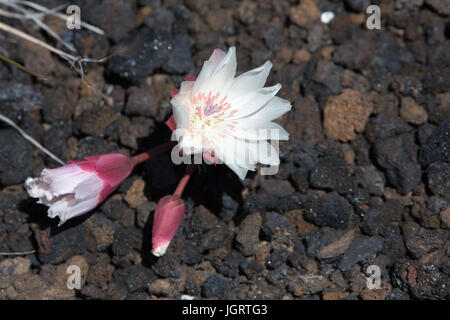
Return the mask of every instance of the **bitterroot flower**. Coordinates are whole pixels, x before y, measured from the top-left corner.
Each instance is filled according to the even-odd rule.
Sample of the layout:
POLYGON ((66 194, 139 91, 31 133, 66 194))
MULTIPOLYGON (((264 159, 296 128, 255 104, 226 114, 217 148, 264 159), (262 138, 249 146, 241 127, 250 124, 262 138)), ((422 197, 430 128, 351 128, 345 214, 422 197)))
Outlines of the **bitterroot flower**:
POLYGON ((182 220, 185 212, 185 205, 181 197, 183 192, 195 169, 195 165, 191 164, 186 167, 185 173, 173 194, 174 195, 168 195, 160 199, 156 210, 153 217, 152 238, 152 253, 158 257, 164 255, 182 220))
POLYGON ((168 195, 160 199, 154 215, 152 233, 152 252, 154 255, 159 257, 164 255, 182 220, 185 212, 185 205, 182 199, 175 195, 168 195))
POLYGON ((44 169, 38 178, 28 178, 24 183, 30 197, 39 198, 39 203, 49 206, 48 212, 48 216, 52 218, 59 217, 61 225, 70 219, 81 215, 91 210, 104 201, 107 196, 118 187, 121 182, 130 174, 135 164, 132 158, 120 153, 112 153, 87 157, 83 160, 79 161, 71 161, 68 165, 53 169, 44 169))
POLYGON ((174 134, 184 154, 188 155, 200 153, 207 155, 211 155, 227 165, 243 180, 249 170, 255 170, 257 163, 275 166, 279 165, 279 152, 267 140, 288 140, 289 134, 280 126, 272 121, 291 109, 290 102, 275 96, 281 87, 280 83, 270 87, 264 87, 272 65, 269 60, 260 67, 247 72, 235 78, 237 64, 235 48, 231 47, 227 53, 219 49, 215 49, 209 60, 205 61, 202 70, 196 79, 187 79, 182 83, 179 91, 175 93, 171 101, 173 112, 173 119, 168 122, 177 125, 174 134))

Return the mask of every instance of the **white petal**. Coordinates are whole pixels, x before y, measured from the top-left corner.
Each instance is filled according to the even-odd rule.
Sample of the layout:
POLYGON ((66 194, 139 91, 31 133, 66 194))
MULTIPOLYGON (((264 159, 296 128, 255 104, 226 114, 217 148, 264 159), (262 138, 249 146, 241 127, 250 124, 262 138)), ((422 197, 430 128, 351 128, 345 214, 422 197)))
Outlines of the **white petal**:
POLYGON ((246 129, 245 126, 245 120, 242 120, 243 126, 239 126, 236 130, 232 132, 233 136, 240 139, 261 140, 289 140, 289 133, 282 127, 278 124, 273 122, 268 122, 257 124, 253 127, 246 129))
POLYGON ((95 208, 98 203, 98 199, 96 196, 80 200, 75 199, 74 194, 69 194, 64 196, 56 202, 50 206, 48 212, 48 216, 52 218, 57 216, 61 219, 59 225, 61 225, 70 219, 81 215, 95 208))
POLYGON ((271 101, 280 89, 281 87, 280 83, 273 86, 257 89, 256 91, 250 92, 245 94, 237 95, 232 94, 229 98, 229 103, 231 104, 231 108, 238 110, 234 115, 226 118, 226 120, 234 120, 239 119, 250 116, 258 111, 266 105, 270 101, 271 101))
POLYGON ((226 163, 224 160, 224 162, 232 171, 236 173, 241 180, 244 180, 248 171, 247 169, 237 165, 238 164, 230 163, 226 163))
POLYGON ((230 91, 235 95, 238 95, 247 93, 263 87, 266 82, 268 76, 272 67, 272 63, 270 61, 266 61, 263 65, 259 67, 242 74, 234 79, 232 87, 230 91))
POLYGON ((72 203, 76 202, 74 195, 75 194, 69 194, 67 195, 61 196, 57 198, 53 199, 53 201, 49 204, 48 215, 50 218, 54 218, 58 216, 62 219, 61 217, 64 216, 70 203, 72 203))
POLYGON ((242 126, 248 128, 257 126, 265 122, 271 121, 278 118, 285 113, 291 110, 292 106, 290 102, 281 98, 275 96, 262 108, 257 112, 249 117, 246 118, 245 121, 242 121, 242 126))
POLYGON ((232 86, 237 66, 235 47, 231 47, 224 58, 214 67, 211 66, 214 65, 213 61, 209 61, 205 62, 204 66, 197 79, 195 82, 192 93, 194 96, 201 92, 207 94, 210 92, 215 93, 219 92, 223 95, 226 95, 232 86))
POLYGON ((103 187, 103 182, 97 175, 93 174, 89 177, 89 178, 82 182, 77 185, 74 191, 76 200, 83 200, 89 198, 95 197, 99 198, 100 193, 103 187))
POLYGON ((195 89, 196 87, 195 93, 197 93, 199 88, 205 84, 209 80, 218 64, 225 58, 226 54, 225 52, 219 49, 215 49, 212 54, 209 60, 205 61, 201 70, 194 83, 195 89))
POLYGON ((180 96, 178 95, 173 98, 172 98, 171 102, 173 113, 174 119, 177 126, 177 128, 188 129, 189 125, 189 113, 184 101, 185 97, 185 95, 180 96))
POLYGON ((218 147, 220 143, 220 148, 216 147, 215 149, 216 155, 219 159, 233 170, 243 180, 248 170, 254 171, 256 168, 256 149, 257 145, 253 142, 234 138, 230 136, 228 136, 219 141, 215 140, 218 147))
POLYGON ((76 186, 90 177, 93 173, 81 170, 78 165, 74 164, 70 164, 61 168, 53 169, 44 169, 42 172, 42 177, 45 181, 49 183, 51 189, 56 196, 64 194, 73 193, 76 186))
POLYGON ((50 201, 54 196, 49 184, 44 181, 41 177, 36 178, 32 178, 30 177, 26 179, 25 184, 25 188, 26 188, 29 195, 30 196, 34 198, 42 198, 42 200, 46 201, 46 200, 50 201))
POLYGON ((196 81, 183 81, 181 84, 179 94, 183 95, 184 94, 185 94, 190 98, 191 93, 193 89, 195 82, 196 81))

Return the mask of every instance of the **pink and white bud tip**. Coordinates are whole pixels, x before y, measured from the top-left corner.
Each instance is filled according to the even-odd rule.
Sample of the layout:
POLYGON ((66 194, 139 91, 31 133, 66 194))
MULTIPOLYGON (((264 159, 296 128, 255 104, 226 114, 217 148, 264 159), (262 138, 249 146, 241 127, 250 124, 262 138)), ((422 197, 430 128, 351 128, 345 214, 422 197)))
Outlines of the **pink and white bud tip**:
POLYGON ((183 200, 179 197, 175 195, 168 195, 160 199, 154 215, 152 233, 152 241, 153 245, 152 250, 153 255, 159 257, 164 255, 181 222, 185 212, 185 205, 183 200))

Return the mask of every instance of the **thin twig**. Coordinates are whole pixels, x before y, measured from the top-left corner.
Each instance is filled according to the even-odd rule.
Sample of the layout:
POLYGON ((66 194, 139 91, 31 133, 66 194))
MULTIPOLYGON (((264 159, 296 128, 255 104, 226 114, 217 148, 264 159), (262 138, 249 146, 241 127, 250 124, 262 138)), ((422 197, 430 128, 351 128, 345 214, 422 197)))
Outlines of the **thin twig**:
POLYGON ((46 154, 61 165, 65 165, 65 162, 60 159, 44 147, 38 142, 36 140, 26 133, 16 124, 9 118, 0 113, 0 120, 8 124, 18 131, 25 139, 31 143, 40 150, 46 154))
POLYGON ((79 56, 77 57, 74 56, 56 48, 38 39, 4 23, 0 22, 0 29, 15 35, 38 45, 58 55, 62 58, 68 61, 73 68, 77 63, 79 68, 80 72, 83 76, 83 72, 82 63, 85 62, 89 62, 100 63, 106 61, 109 57, 109 56, 105 58, 101 59, 97 59, 83 58, 79 56))
POLYGON ((35 77, 41 80, 48 80, 44 76, 27 69, 27 68, 20 64, 8 58, 0 53, 0 60, 2 60, 25 72, 30 74, 35 77))
POLYGON ((0 15, 9 18, 22 19, 27 19, 23 14, 15 13, 7 11, 6 10, 0 9, 0 15))
POLYGON ((36 252, 36 250, 31 250, 33 251, 17 252, 9 252, 11 253, 5 252, 0 252, 0 256, 11 256, 26 255, 31 254, 36 252))
POLYGON ((52 30, 43 22, 37 18, 32 14, 31 14, 25 9, 15 3, 10 1, 11 0, 0 0, 0 4, 1 3, 23 13, 27 18, 29 17, 33 22, 45 31, 52 37, 63 44, 68 49, 73 52, 76 52, 75 48, 70 44, 65 41, 58 35, 52 30))
MULTIPOLYGON (((43 6, 33 2, 27 1, 23 1, 17 0, 16 3, 21 3, 30 7, 38 11, 40 11, 46 14, 52 15, 57 17, 61 19, 62 20, 67 20, 68 16, 67 15, 56 12, 57 11, 61 9, 60 7, 54 9, 49 9, 43 6)), ((104 35, 105 34, 103 30, 90 24, 83 21, 81 21, 81 26, 87 29, 100 35, 104 35)), ((61 7, 66 7, 64 6, 66 5, 62 6, 61 7)))
POLYGON ((39 45, 69 61, 73 61, 77 60, 77 58, 71 55, 49 45, 42 41, 23 32, 15 28, 1 22, 0 23, 0 29, 13 34, 24 39, 39 45))

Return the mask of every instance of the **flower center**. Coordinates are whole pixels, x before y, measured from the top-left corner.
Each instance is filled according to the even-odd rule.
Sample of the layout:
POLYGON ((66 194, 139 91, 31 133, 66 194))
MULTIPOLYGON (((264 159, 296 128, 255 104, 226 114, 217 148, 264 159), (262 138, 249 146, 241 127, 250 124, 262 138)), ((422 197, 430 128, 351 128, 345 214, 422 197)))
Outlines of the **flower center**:
POLYGON ((237 121, 227 121, 229 117, 233 116, 238 110, 232 108, 229 102, 227 102, 227 96, 222 95, 219 93, 212 93, 211 91, 207 94, 203 93, 199 93, 191 98, 190 105, 188 108, 190 115, 190 123, 188 131, 193 139, 202 144, 203 148, 212 148, 211 140, 217 135, 221 137, 234 131, 237 121))

